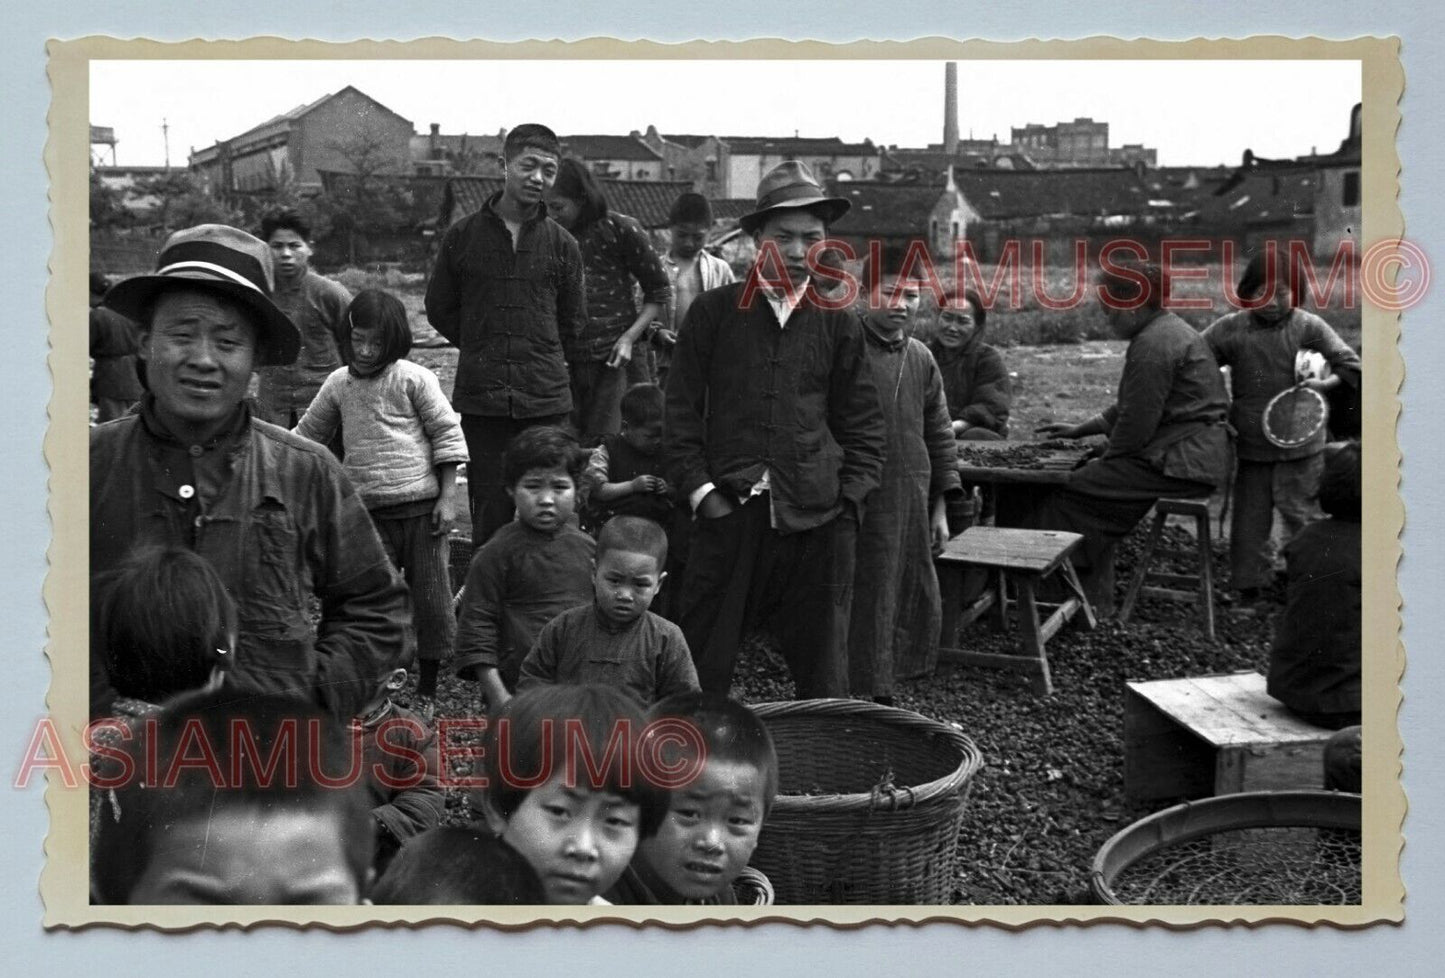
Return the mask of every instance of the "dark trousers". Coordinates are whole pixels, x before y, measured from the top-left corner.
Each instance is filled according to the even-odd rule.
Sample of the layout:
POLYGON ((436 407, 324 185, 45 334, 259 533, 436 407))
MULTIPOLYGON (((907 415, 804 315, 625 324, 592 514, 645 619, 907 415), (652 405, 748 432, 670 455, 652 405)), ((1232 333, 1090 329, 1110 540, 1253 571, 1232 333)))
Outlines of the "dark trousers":
POLYGON ((501 459, 510 440, 526 428, 541 425, 561 425, 568 419, 565 414, 523 419, 462 414, 461 424, 468 451, 467 474, 468 499, 474 547, 479 548, 499 529, 514 518, 514 506, 504 484, 501 459))
POLYGON ((1315 498, 1323 464, 1323 452, 1305 458, 1278 462, 1238 461, 1235 479, 1230 540, 1232 583, 1235 588, 1268 587, 1274 579, 1275 548, 1273 538, 1274 512, 1278 510, 1282 523, 1283 543, 1288 543, 1304 526, 1321 516, 1315 498))
POLYGON ((448 564, 449 540, 447 536, 433 534, 430 514, 399 518, 380 517, 373 512, 372 517, 387 556, 406 581, 412 605, 417 659, 440 662, 450 657, 455 643, 456 619, 452 609, 452 596, 448 564))
POLYGON ((571 417, 583 446, 596 446, 604 435, 619 433, 621 423, 620 402, 629 382, 628 369, 624 367, 608 367, 603 361, 575 363, 569 366, 574 407, 571 417))
POLYGON ((760 626, 773 634, 792 675, 799 699, 847 696, 847 646, 857 528, 853 520, 838 518, 817 528, 784 535, 770 528, 769 496, 761 493, 722 518, 696 520, 679 605, 679 622, 690 648, 702 690, 729 693, 738 649, 745 630, 760 626))
POLYGON ((1128 535, 1159 498, 1195 498, 1212 494, 1212 485, 1170 477, 1142 460, 1128 456, 1094 460, 1073 473, 1065 486, 1044 496, 1032 518, 1020 524, 1030 528, 1063 530, 1083 534, 1084 540, 1073 559, 1085 591, 1100 613, 1109 613, 1113 606, 1113 550, 1118 541, 1128 535))

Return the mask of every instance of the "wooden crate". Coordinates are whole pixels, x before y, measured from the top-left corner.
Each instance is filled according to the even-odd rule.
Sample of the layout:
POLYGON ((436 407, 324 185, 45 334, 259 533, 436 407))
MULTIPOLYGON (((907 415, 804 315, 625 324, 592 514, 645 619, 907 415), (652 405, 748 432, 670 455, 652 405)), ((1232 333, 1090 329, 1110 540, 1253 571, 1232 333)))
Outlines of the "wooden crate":
POLYGON ((1243 673, 1126 684, 1124 718, 1125 794, 1132 800, 1220 795, 1243 791, 1321 787, 1324 744, 1334 732, 1307 724, 1267 694, 1265 678, 1257 673, 1243 673))

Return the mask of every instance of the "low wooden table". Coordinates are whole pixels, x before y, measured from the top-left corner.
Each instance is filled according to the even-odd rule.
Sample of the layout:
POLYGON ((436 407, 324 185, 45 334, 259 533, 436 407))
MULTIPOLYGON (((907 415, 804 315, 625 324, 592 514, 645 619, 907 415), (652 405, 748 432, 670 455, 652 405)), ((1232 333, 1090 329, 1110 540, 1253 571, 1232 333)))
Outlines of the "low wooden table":
POLYGON ((1045 696, 1053 692, 1045 645, 1072 616, 1082 611, 1090 629, 1096 625, 1095 617, 1068 556, 1082 543, 1082 535, 1068 532, 987 527, 972 527, 950 540, 937 560, 943 601, 942 641, 952 644, 959 629, 995 607, 1000 625, 1006 625, 1009 605, 1016 606, 1022 639, 1022 653, 1016 656, 981 652, 946 646, 940 649, 940 662, 1016 670, 1031 674, 1034 693, 1045 696), (996 578, 996 590, 986 592, 966 610, 962 608, 963 573, 970 567, 981 568, 996 578), (1037 586, 1056 572, 1060 572, 1071 595, 1055 605, 1038 601, 1037 586), (1012 583, 1019 597, 1011 602, 1006 587, 1012 583), (1052 613, 1041 622, 1039 607, 1052 608, 1052 613))
POLYGON ((1245 791, 1322 786, 1323 746, 1334 732, 1305 723, 1267 694, 1265 676, 1252 672, 1126 684, 1124 711, 1124 771, 1126 796, 1133 800, 1219 795, 1245 791))

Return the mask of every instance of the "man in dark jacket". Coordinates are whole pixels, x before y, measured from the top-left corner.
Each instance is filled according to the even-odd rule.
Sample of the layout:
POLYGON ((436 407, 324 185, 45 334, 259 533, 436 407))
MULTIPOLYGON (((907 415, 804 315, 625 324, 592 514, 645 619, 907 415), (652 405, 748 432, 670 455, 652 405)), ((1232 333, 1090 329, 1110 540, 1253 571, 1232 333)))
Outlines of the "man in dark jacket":
POLYGON ((501 457, 509 441, 528 426, 564 424, 573 406, 563 344, 580 334, 586 322, 582 257, 574 237, 549 217, 542 198, 556 178, 561 153, 555 134, 543 125, 527 124, 514 128, 504 140, 505 184, 479 210, 454 224, 444 235, 425 297, 425 309, 431 325, 460 351, 452 402, 461 417, 469 455, 467 474, 474 543, 479 548, 496 530, 512 520, 513 508, 501 479, 501 457))
POLYGON ((867 496, 880 482, 886 429, 877 390, 866 362, 862 325, 852 310, 823 307, 811 290, 809 254, 848 207, 847 200, 826 196, 805 166, 791 160, 770 171, 760 183, 757 209, 739 221, 760 245, 759 260, 748 280, 711 290, 694 300, 679 336, 668 381, 664 439, 675 468, 675 483, 696 514, 695 534, 680 598, 679 618, 704 690, 728 693, 739 640, 748 625, 770 621, 801 698, 847 695, 847 638, 856 535, 867 496))
MULTIPOLYGON (((325 449, 253 417, 243 398, 255 365, 291 363, 300 345, 296 328, 271 300, 271 258, 267 245, 243 231, 219 225, 205 225, 173 233, 160 253, 157 273, 125 280, 107 293, 107 304, 141 324, 139 356, 146 362, 149 389, 137 411, 92 429, 90 447, 90 565, 93 578, 111 571, 139 544, 189 547, 212 563, 238 607, 239 637, 231 679, 239 686, 309 696, 344 721, 373 696, 376 676, 397 663, 404 653, 409 612, 405 587, 392 570, 369 516, 334 457, 325 449), (312 596, 320 600, 320 621, 312 625, 312 596)), ((112 698, 103 649, 91 649, 92 715, 103 715, 112 698)))
POLYGON ((1047 496, 1028 526, 1077 532, 1086 538, 1075 561, 1088 596, 1105 613, 1112 610, 1112 554, 1114 544, 1128 534, 1159 498, 1208 497, 1229 475, 1231 452, 1228 401, 1218 365, 1205 340, 1181 318, 1161 308, 1169 283, 1159 264, 1141 262, 1124 268, 1124 274, 1103 276, 1101 297, 1111 326, 1118 338, 1130 340, 1115 405, 1077 426, 1053 422, 1038 429, 1048 437, 1073 438, 1105 433, 1109 439, 1101 457, 1076 470, 1062 489, 1047 496))

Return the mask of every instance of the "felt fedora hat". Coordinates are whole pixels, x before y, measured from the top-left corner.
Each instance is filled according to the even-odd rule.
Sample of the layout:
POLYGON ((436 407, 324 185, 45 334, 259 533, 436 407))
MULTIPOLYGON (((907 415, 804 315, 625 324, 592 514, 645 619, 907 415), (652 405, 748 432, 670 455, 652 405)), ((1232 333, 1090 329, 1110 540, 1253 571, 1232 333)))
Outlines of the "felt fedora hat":
POLYGON ((155 274, 136 276, 119 282, 105 294, 104 305, 140 323, 144 330, 150 327, 143 319, 157 296, 179 288, 199 289, 219 294, 249 310, 258 332, 258 366, 282 365, 294 362, 300 350, 300 335, 292 321, 274 304, 272 260, 268 245, 240 229, 218 224, 205 224, 174 232, 166 241, 157 258, 155 274))
POLYGON ((815 212, 829 225, 843 216, 850 208, 850 202, 843 198, 828 196, 804 163, 791 160, 779 164, 764 175, 759 184, 756 209, 740 218, 738 223, 744 232, 752 233, 758 229, 767 215, 777 210, 806 208, 815 212))

